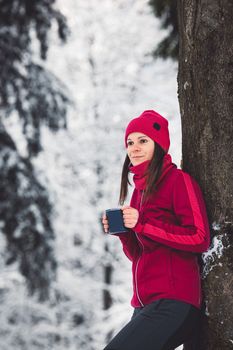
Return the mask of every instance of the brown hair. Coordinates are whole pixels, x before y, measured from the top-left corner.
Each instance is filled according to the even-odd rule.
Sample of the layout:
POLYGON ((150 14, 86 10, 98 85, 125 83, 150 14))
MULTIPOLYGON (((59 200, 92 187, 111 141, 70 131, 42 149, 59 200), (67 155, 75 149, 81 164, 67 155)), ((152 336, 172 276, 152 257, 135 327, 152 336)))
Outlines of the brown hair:
MULTIPOLYGON (((161 174, 162 167, 164 155, 166 154, 164 150, 156 143, 155 144, 155 150, 149 166, 147 172, 145 173, 146 181, 146 186, 143 201, 145 202, 150 196, 150 195, 154 193, 156 189, 156 183, 159 178, 161 174)), ((121 183, 119 201, 119 205, 123 205, 128 193, 128 185, 132 185, 131 184, 129 180, 129 172, 130 160, 127 154, 122 169, 121 183)))

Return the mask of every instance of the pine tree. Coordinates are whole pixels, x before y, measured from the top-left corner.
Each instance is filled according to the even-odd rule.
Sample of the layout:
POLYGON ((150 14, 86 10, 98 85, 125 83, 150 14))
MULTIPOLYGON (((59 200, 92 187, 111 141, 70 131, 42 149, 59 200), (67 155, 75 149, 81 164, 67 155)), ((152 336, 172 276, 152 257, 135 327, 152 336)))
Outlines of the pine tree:
POLYGON ((58 78, 44 69, 41 64, 34 62, 31 44, 33 34, 36 34, 40 48, 40 58, 45 61, 48 49, 49 33, 52 23, 56 22, 59 36, 62 41, 66 40, 68 33, 68 29, 65 18, 54 6, 56 0, 0 0, 0 105, 1 109, 0 132, 0 212, 1 230, 7 240, 7 252, 6 263, 10 264, 17 260, 21 273, 25 276, 31 294, 37 291, 41 299, 47 298, 50 283, 55 277, 56 263, 52 247, 52 242, 54 234, 51 222, 51 207, 47 191, 37 180, 31 161, 32 157, 37 155, 42 148, 40 134, 41 127, 44 123, 52 130, 56 131, 61 127, 66 127, 66 111, 69 100, 65 87, 58 78), (17 113, 22 124, 17 127, 21 127, 27 143, 28 157, 24 158, 19 155, 16 145, 4 126, 4 120, 13 113, 17 113))
POLYGON ((31 37, 34 31, 40 44, 40 55, 42 59, 46 59, 48 48, 48 33, 53 21, 57 21, 59 37, 64 41, 67 37, 68 31, 65 20, 61 13, 53 9, 54 0, 0 0, 0 74, 1 78, 0 87, 0 103, 5 115, 9 114, 16 109, 22 122, 24 134, 27 140, 29 155, 36 155, 41 148, 40 137, 40 127, 42 123, 47 124, 51 129, 56 130, 61 126, 65 126, 65 104, 68 99, 64 92, 66 90, 59 80, 37 63, 33 62, 31 44, 31 37))
POLYGON ((51 208, 46 191, 36 178, 30 161, 19 156, 14 142, 5 129, 0 121, 0 162, 1 166, 0 177, 0 211, 1 231, 6 235, 7 239, 6 263, 10 264, 17 261, 21 272, 26 278, 27 284, 31 293, 38 291, 41 300, 48 297, 49 282, 54 279, 56 263, 53 253, 52 242, 54 235, 49 217, 51 213, 51 208))

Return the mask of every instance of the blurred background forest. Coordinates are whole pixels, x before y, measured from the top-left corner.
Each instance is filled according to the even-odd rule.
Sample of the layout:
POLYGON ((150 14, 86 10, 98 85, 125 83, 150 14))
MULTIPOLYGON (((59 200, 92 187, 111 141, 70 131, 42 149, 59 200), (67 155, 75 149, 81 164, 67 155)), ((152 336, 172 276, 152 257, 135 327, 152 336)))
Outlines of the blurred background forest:
POLYGON ((99 220, 104 209, 117 206, 121 168, 124 157, 124 129, 129 120, 146 109, 155 109, 169 119, 171 136, 171 155, 179 167, 181 156, 181 141, 180 120, 177 96, 177 66, 178 44, 176 10, 176 1, 120 0, 65 0, 0 0, 0 211, 0 295, 1 303, 0 326, 0 350, 73 349, 92 350, 101 349, 108 340, 130 317, 132 311, 130 305, 130 265, 122 253, 120 244, 116 238, 104 235, 99 220))

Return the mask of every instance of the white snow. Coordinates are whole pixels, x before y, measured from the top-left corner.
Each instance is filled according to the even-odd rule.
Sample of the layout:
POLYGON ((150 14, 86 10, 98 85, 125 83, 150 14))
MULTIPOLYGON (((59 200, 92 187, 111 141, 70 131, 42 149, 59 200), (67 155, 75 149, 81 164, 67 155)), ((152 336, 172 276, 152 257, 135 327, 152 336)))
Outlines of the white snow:
MULTIPOLYGON (((222 264, 219 260, 223 254, 224 253, 224 249, 227 249, 227 246, 224 247, 223 241, 224 237, 227 241, 227 235, 225 234, 221 234, 214 236, 212 240, 211 245, 207 252, 203 253, 202 256, 204 262, 203 277, 204 278, 208 275, 210 271, 212 271, 215 266, 222 266, 222 264)), ((221 231, 221 229, 220 225, 216 226, 216 223, 215 226, 215 230, 221 231)), ((217 275, 216 278, 218 278, 217 275)))

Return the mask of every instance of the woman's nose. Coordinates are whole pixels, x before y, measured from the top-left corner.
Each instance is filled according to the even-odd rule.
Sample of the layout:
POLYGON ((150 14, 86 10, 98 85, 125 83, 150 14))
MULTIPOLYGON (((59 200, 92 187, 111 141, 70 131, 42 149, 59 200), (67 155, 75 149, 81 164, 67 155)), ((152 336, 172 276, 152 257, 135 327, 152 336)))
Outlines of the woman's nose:
POLYGON ((134 144, 133 147, 133 151, 137 151, 140 150, 140 145, 134 144))

